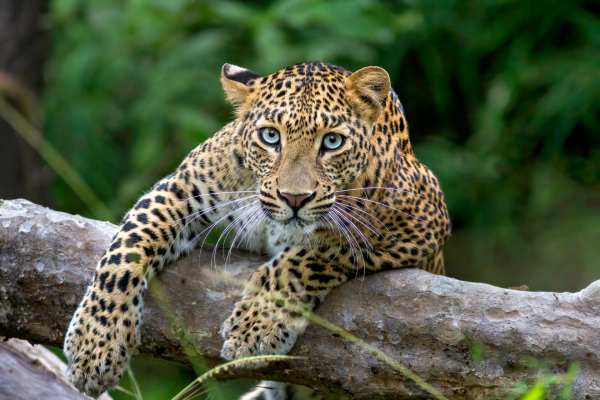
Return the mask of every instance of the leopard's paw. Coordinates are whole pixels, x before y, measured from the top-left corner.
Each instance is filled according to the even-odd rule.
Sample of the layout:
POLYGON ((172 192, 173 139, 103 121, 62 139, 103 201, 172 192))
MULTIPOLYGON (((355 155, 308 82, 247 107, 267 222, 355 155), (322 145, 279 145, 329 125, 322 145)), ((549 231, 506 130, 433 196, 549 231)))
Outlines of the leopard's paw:
POLYGON ((117 385, 128 365, 132 353, 137 343, 137 331, 138 320, 134 312, 123 307, 116 311, 116 303, 110 302, 107 306, 106 301, 100 300, 97 305, 87 307, 83 304, 74 315, 65 339, 64 352, 68 360, 67 374, 71 382, 78 390, 96 398, 109 389, 117 385))
POLYGON ((225 341, 220 355, 227 360, 231 360, 260 355, 279 355, 288 353, 294 344, 298 336, 304 329, 306 325, 306 320, 298 316, 293 316, 288 310, 263 301, 242 301, 236 305, 230 318, 226 320, 221 329, 221 334, 225 341))

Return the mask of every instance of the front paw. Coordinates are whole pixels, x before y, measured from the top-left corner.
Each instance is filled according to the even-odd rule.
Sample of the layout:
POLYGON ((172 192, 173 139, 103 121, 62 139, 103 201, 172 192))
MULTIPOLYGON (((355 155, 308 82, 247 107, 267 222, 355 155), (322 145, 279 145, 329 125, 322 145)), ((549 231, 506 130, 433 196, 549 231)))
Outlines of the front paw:
POLYGON ((232 314, 225 322, 221 329, 221 334, 225 341, 220 355, 227 360, 231 360, 260 355, 279 355, 288 353, 294 344, 299 334, 303 331, 307 324, 306 319, 292 313, 284 307, 279 307, 259 296, 255 298, 241 302, 236 305, 232 314))
POLYGON ((66 336, 64 351, 69 362, 67 372, 69 379, 76 388, 90 396, 96 398, 109 389, 117 385, 129 363, 130 357, 137 343, 137 335, 136 331, 137 319, 133 312, 117 310, 109 304, 103 313, 96 310, 92 312, 89 307, 85 308, 81 307, 74 316, 66 336))

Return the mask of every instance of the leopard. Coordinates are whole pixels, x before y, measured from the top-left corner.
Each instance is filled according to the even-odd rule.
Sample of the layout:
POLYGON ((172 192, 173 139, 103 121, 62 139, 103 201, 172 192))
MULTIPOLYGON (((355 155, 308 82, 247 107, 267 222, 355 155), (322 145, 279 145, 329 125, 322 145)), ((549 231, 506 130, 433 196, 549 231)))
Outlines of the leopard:
MULTIPOLYGON (((282 355, 288 353, 307 325, 306 313, 318 306, 333 289, 358 276, 386 270, 415 267, 437 274, 444 273, 443 248, 452 228, 440 183, 430 169, 417 160, 412 148, 403 106, 392 88, 389 75, 382 67, 369 66, 354 72, 323 62, 308 62, 294 65, 265 76, 232 64, 223 64, 220 80, 227 99, 233 106, 234 119, 188 154, 174 172, 157 182, 124 216, 113 239, 97 265, 95 275, 65 334, 64 352, 68 360, 68 377, 76 388, 94 398, 118 384, 140 339, 140 329, 144 293, 149 279, 191 249, 209 229, 220 225, 237 232, 232 245, 268 256, 269 261, 259 267, 246 284, 243 294, 219 330, 224 341, 220 355, 227 361, 258 355, 282 355)), ((268 398, 258 392, 254 398, 268 398)))

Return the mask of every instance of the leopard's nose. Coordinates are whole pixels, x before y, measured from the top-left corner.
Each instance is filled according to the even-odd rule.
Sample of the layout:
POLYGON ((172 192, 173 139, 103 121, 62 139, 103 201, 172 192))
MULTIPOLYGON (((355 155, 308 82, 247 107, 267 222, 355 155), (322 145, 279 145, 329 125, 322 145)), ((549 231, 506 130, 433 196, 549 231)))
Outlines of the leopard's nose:
POLYGON ((283 192, 278 191, 277 189, 277 193, 280 199, 287 203, 294 212, 294 214, 297 214, 298 210, 313 199, 315 196, 315 192, 311 193, 299 194, 294 194, 283 192))

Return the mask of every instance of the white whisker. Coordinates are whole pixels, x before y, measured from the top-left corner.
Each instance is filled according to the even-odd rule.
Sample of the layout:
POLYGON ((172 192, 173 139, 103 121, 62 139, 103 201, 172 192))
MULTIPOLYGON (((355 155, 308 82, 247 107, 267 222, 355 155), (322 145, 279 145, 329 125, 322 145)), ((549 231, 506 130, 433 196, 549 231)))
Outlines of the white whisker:
MULTIPOLYGON (((228 233, 239 221, 241 219, 247 215, 249 211, 253 211, 251 207, 250 209, 246 210, 227 225, 227 226, 221 234, 215 244, 215 247, 213 251, 213 255, 211 261, 211 265, 213 260, 216 268, 216 252, 218 249, 218 245, 222 237, 228 233)), ((259 203, 259 200, 256 200, 243 207, 237 208, 236 212, 237 211, 248 206, 254 205, 259 203)))
POLYGON ((373 249, 372 248, 368 240, 365 236, 355 224, 336 208, 334 207, 335 212, 337 212, 339 216, 340 216, 347 222, 352 226, 359 235, 369 250, 373 249))
MULTIPOLYGON (((256 220, 257 216, 255 215, 250 219, 246 221, 240 221, 242 223, 230 245, 227 257, 225 260, 225 266, 229 262, 233 248, 236 246, 237 238, 242 234, 242 237, 239 242, 243 241, 243 236, 242 232, 245 230, 245 226, 249 225, 252 221, 256 220)), ((254 205, 256 206, 250 208, 249 211, 250 213, 258 211, 262 208, 259 204, 254 205)), ((260 217, 260 214, 257 215, 260 217)))
POLYGON ((249 204, 239 207, 233 209, 217 221, 205 229, 197 235, 194 239, 194 240, 208 230, 210 231, 205 235, 205 236, 200 247, 200 252, 202 251, 204 243, 205 243, 206 239, 214 227, 215 227, 222 221, 228 217, 235 212, 241 209, 249 206, 253 204, 254 203, 249 203, 249 204))
POLYGON ((356 251, 354 244, 356 240, 353 235, 350 234, 349 230, 344 227, 344 225, 337 215, 337 212, 336 215, 330 215, 335 224, 336 224, 341 232, 346 238, 346 240, 350 248, 349 253, 347 260, 349 260, 351 253, 354 255, 354 259, 353 266, 355 266, 358 259, 356 251))
POLYGON ((257 194, 252 196, 248 196, 243 198, 232 200, 222 204, 218 204, 207 209, 202 210, 184 217, 174 220, 177 221, 191 217, 194 217, 190 221, 185 224, 179 231, 171 243, 175 241, 183 231, 187 227, 199 217, 217 209, 228 205, 234 203, 258 196, 257 194))
POLYGON ((244 191, 240 191, 218 192, 212 192, 204 194, 195 195, 182 200, 174 204, 173 206, 169 207, 169 209, 171 209, 177 206, 182 203, 190 200, 196 198, 200 197, 217 195, 228 194, 249 193, 258 193, 258 190, 248 190, 244 191))
POLYGON ((408 216, 414 219, 416 219, 420 221, 424 221, 427 219, 418 218, 408 213, 388 205, 383 203, 372 200, 354 196, 340 195, 339 197, 351 198, 357 200, 370 202, 384 206, 390 208, 408 216))
MULTIPOLYGON (((349 217, 353 219, 358 223, 364 226, 371 232, 378 237, 382 235, 381 234, 371 223, 367 221, 362 217, 346 210, 343 207, 345 206, 339 206, 335 204, 334 203, 334 208, 339 211, 342 212, 349 217)), ((345 207, 352 207, 347 205, 346 205, 345 207)))
MULTIPOLYGON (((344 206, 344 207, 348 207, 352 208, 352 209, 363 213, 369 216, 374 219, 382 225, 387 231, 390 236, 394 236, 392 234, 385 224, 380 220, 372 214, 351 203, 347 203, 346 201, 350 201, 351 200, 340 199, 336 199, 338 203, 344 206)), ((364 221, 365 220, 367 219, 363 217, 364 221)), ((396 241, 394 237, 394 242, 396 241)), ((373 228, 376 228, 373 226, 372 224, 373 228)))
POLYGON ((376 189, 389 190, 402 192, 410 194, 414 194, 422 199, 426 200, 429 198, 425 195, 424 195, 414 192, 402 189, 385 187, 361 187, 359 188, 351 189, 334 191, 334 193, 339 193, 355 191, 360 190, 369 190, 376 189))

